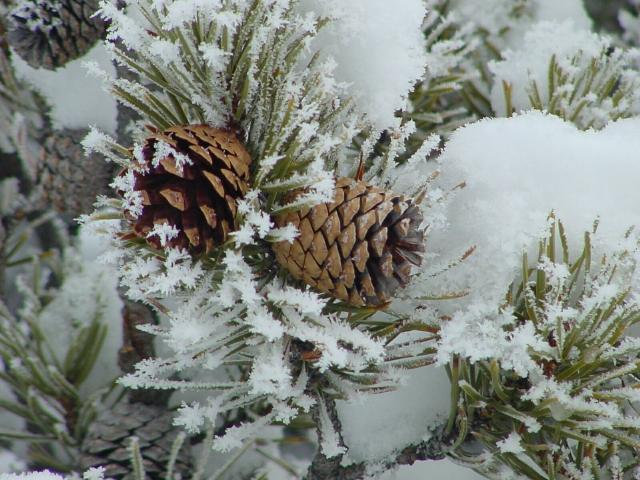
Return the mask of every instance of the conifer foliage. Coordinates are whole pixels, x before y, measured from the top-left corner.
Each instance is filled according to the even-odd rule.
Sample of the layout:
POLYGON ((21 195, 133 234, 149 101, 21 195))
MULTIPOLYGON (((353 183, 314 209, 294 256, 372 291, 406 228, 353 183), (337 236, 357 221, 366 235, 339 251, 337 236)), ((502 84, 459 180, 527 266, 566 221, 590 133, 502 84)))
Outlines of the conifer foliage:
POLYGON ((415 463, 412 478, 431 478, 435 459, 456 478, 586 480, 640 478, 639 357, 639 195, 640 108, 639 1, 621 0, 603 5, 581 0, 193 0, 0 0, 0 478, 37 478, 136 479, 377 479, 415 463))

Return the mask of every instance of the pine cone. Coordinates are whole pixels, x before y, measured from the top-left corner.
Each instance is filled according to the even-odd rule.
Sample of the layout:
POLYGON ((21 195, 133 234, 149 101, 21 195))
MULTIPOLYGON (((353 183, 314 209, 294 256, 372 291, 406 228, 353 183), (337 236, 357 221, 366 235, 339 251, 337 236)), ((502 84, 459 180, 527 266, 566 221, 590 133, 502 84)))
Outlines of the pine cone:
POLYGON ((336 184, 335 196, 332 203, 321 204, 312 208, 280 215, 275 220, 279 227, 291 223, 298 228, 300 235, 291 243, 284 241, 276 243, 273 247, 277 261, 297 279, 302 280, 318 290, 355 306, 377 306, 388 302, 397 288, 406 286, 409 281, 412 265, 420 265, 424 248, 424 231, 420 229, 422 218, 419 208, 410 200, 361 181, 341 177, 336 184))
POLYGON ((86 155, 81 143, 86 131, 65 129, 51 135, 44 140, 40 155, 40 161, 37 174, 37 184, 42 191, 43 199, 59 212, 74 217, 91 211, 97 195, 108 193, 109 189, 108 185, 113 175, 113 166, 106 162, 101 156, 96 154, 86 155))
POLYGON ((146 139, 142 149, 143 170, 134 170, 135 183, 134 189, 142 194, 144 208, 139 217, 130 219, 135 233, 157 248, 161 247, 160 239, 155 235, 147 236, 156 224, 168 223, 179 231, 177 236, 167 241, 167 246, 187 249, 192 253, 208 253, 227 240, 229 232, 236 229, 237 200, 247 192, 251 158, 244 146, 232 132, 213 128, 205 125, 171 127, 162 133, 156 132, 146 139))
POLYGON ((9 43, 19 55, 30 65, 36 68, 55 69, 74 59, 81 57, 105 34, 106 26, 103 20, 92 16, 98 9, 98 0, 24 0, 10 13, 11 23, 8 34, 9 43))
MULTIPOLYGON (((164 478, 172 447, 179 430, 172 425, 174 413, 165 407, 157 405, 148 405, 141 403, 130 403, 125 399, 117 404, 114 408, 106 410, 92 423, 82 447, 80 462, 80 468, 84 470, 93 467, 106 467, 105 477, 119 480, 133 478, 129 449, 130 439, 133 435, 138 438, 147 478, 156 479, 164 478)), ((191 460, 188 453, 188 442, 180 451, 173 471, 180 474, 182 478, 187 478, 192 471, 191 460)))

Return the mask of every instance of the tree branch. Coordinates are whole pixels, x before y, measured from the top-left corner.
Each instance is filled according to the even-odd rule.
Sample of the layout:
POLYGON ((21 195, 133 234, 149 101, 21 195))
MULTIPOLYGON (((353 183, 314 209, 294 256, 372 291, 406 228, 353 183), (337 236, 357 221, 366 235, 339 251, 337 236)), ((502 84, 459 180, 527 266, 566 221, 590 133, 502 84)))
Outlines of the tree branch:
POLYGON ((335 400, 326 397, 318 392, 316 405, 312 409, 311 413, 317 429, 319 447, 307 473, 307 480, 335 479, 360 478, 358 477, 343 477, 338 475, 343 468, 340 464, 343 456, 339 455, 330 458, 326 457, 322 451, 323 433, 321 426, 321 409, 320 402, 323 402, 333 427, 339 438, 339 446, 345 447, 341 434, 342 428, 337 412, 335 400))

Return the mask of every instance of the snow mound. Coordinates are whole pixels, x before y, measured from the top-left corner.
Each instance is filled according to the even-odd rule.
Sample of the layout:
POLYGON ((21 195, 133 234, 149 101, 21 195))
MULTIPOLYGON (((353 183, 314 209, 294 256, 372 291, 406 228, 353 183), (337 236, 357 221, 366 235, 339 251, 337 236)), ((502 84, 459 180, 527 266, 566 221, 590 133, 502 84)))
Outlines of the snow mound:
POLYGON ((473 23, 483 31, 493 36, 501 36, 507 28, 511 30, 506 36, 504 46, 517 45, 522 39, 522 34, 534 23, 542 21, 549 21, 562 22, 570 19, 578 29, 589 31, 592 27, 592 22, 585 8, 582 0, 528 0, 524 2, 515 2, 511 0, 452 0, 451 8, 461 21, 473 23))
POLYGON ((640 118, 628 119, 612 123, 600 131, 582 131, 557 117, 537 111, 532 111, 510 118, 486 119, 462 128, 455 132, 441 157, 443 171, 440 180, 445 187, 465 181, 467 185, 450 202, 448 208, 449 230, 433 230, 427 246, 432 252, 444 256, 466 251, 472 245, 477 246, 475 254, 440 278, 453 292, 468 288, 469 294, 462 302, 477 302, 494 308, 503 297, 520 264, 523 250, 535 247, 538 239, 546 232, 548 215, 552 210, 564 224, 574 251, 582 244, 584 231, 591 231, 595 218, 600 218, 599 235, 600 249, 610 249, 619 243, 628 227, 640 224, 640 190, 637 186, 640 170, 637 154, 640 149, 640 118))
POLYGON ((532 3, 536 21, 553 21, 562 22, 569 19, 573 21, 577 29, 586 30, 591 30, 593 23, 585 7, 583 0, 534 0, 532 3))
POLYGON ((355 462, 374 462, 379 461, 408 446, 427 439, 429 428, 447 419, 450 406, 450 382, 443 367, 425 367, 408 372, 407 384, 398 390, 383 394, 369 395, 350 402, 338 401, 337 405, 342 427, 342 433, 345 443, 348 447, 348 457, 355 462))

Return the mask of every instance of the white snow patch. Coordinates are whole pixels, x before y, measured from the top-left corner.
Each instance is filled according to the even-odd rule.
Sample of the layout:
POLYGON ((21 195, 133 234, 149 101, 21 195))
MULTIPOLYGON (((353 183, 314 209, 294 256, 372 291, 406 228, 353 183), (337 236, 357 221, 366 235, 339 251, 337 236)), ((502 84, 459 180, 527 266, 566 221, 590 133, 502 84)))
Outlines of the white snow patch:
POLYGON ((350 402, 338 401, 337 406, 343 429, 342 434, 348 449, 348 457, 355 462, 366 461, 378 461, 412 444, 418 443, 429 435, 428 428, 447 418, 450 406, 450 383, 443 367, 425 367, 409 372, 407 385, 397 390, 388 393, 365 396, 350 402))
POLYGON ((534 18, 538 21, 549 21, 562 22, 570 19, 574 24, 577 29, 588 31, 591 30, 593 23, 584 5, 583 0, 533 0, 533 4, 534 18))
POLYGON ((12 473, 4 473, 0 474, 0 480, 64 480, 63 476, 59 474, 53 473, 48 470, 44 470, 39 472, 33 471, 34 472, 12 473))
POLYGON ((104 71, 111 76, 115 76, 115 69, 104 46, 99 43, 94 47, 83 57, 69 62, 63 67, 54 71, 33 68, 17 55, 12 55, 12 61, 17 75, 28 82, 45 97, 51 109, 50 113, 54 128, 58 129, 69 128, 86 128, 90 123, 109 133, 115 133, 117 110, 115 99, 102 89, 102 85, 89 75, 84 65, 86 61, 95 62, 104 71))
POLYGON ((378 480, 425 480, 429 479, 468 480, 485 480, 486 477, 480 475, 469 468, 457 464, 447 458, 439 461, 421 461, 417 462, 412 465, 401 466, 395 471, 391 470, 379 477, 378 480))
POLYGON ((106 249, 105 239, 92 235, 87 227, 82 227, 79 237, 77 256, 67 268, 65 279, 59 293, 52 302, 47 305, 39 317, 40 325, 50 346, 60 360, 64 358, 77 329, 87 326, 96 318, 109 329, 94 368, 95 374, 90 375, 82 385, 80 391, 85 396, 90 395, 121 374, 116 361, 118 349, 122 346, 122 317, 121 310, 123 305, 117 291, 118 281, 115 268, 99 263, 96 258, 106 249))
POLYGON ((453 0, 450 7, 461 25, 470 22, 489 35, 494 46, 501 50, 508 47, 517 48, 522 45, 523 36, 533 24, 544 21, 557 22, 572 21, 577 30, 591 31, 592 27, 592 21, 585 8, 582 0, 529 0, 525 2, 514 2, 514 0, 453 0), (519 10, 515 9, 520 5, 524 7, 519 10))
POLYGON ((358 108, 367 115, 377 129, 382 129, 400 124, 393 112, 405 107, 406 97, 416 81, 422 77, 426 63, 426 48, 421 26, 426 13, 423 0, 402 0, 402 5, 386 0, 302 0, 299 8, 304 12, 313 11, 323 17, 330 17, 336 20, 322 29, 311 44, 312 53, 320 49, 328 56, 333 57, 337 63, 335 72, 336 80, 350 83, 349 93, 355 97, 358 108))
MULTIPOLYGON (((27 468, 25 461, 20 458, 15 452, 4 450, 0 452, 0 479, 2 476, 2 474, 7 474, 14 473, 18 471, 23 470, 27 468)), ((5 429, 8 427, 2 422, 2 424, 5 429)))
MULTIPOLYGON (((612 123, 600 131, 582 131, 557 117, 532 111, 510 118, 487 119, 464 127, 454 133, 441 157, 442 173, 438 181, 444 185, 455 185, 465 180, 467 186, 452 199, 447 210, 449 229, 432 230, 430 238, 430 251, 444 257, 466 251, 472 244, 477 246, 475 253, 460 265, 440 276, 443 287, 452 291, 471 290, 464 302, 494 306, 499 304, 521 263, 523 250, 537 246, 537 239, 547 231, 547 218, 552 209, 565 226, 573 252, 582 246, 584 232, 591 230, 595 218, 600 217, 599 238, 610 251, 622 240, 625 231, 631 226, 640 224, 640 193, 636 180, 640 175, 637 153, 640 149, 640 119, 628 119, 612 123)), ((530 258, 536 259, 537 249, 530 258)))

